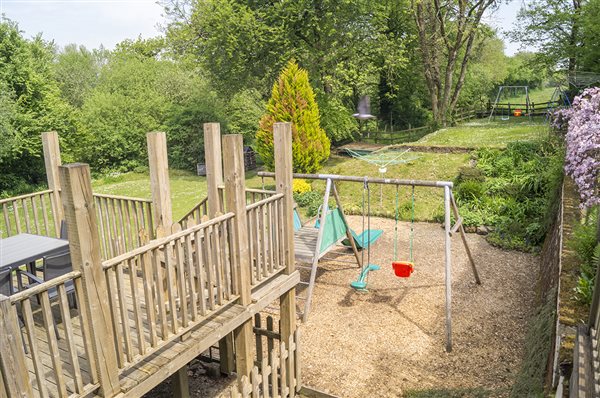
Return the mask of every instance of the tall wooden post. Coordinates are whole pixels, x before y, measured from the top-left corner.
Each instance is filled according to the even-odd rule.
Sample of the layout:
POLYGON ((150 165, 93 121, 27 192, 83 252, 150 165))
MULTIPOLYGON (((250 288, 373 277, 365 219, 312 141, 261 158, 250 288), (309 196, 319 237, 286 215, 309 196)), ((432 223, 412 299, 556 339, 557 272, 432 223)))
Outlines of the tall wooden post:
POLYGON ((102 396, 111 397, 119 393, 120 389, 113 327, 109 305, 109 297, 104 272, 102 268, 100 245, 94 199, 92 193, 90 171, 89 166, 85 164, 72 164, 60 167, 60 175, 63 207, 68 228, 69 244, 73 270, 82 272, 82 285, 84 300, 82 304, 89 315, 93 355, 96 366, 102 396))
POLYGON ((220 123, 204 123, 204 143, 206 172, 208 205, 209 215, 212 219, 217 213, 223 212, 218 187, 223 185, 223 170, 222 157, 221 140, 220 123))
MULTIPOLYGON (((171 229, 173 225, 172 210, 172 206, 170 188, 166 132, 148 132, 147 140, 152 200, 155 214, 155 224, 157 228, 156 237, 162 237, 171 234, 171 229)), ((173 393, 176 398, 185 398, 189 397, 189 385, 186 364, 176 372, 172 376, 173 393)), ((165 255, 169 256, 171 255, 168 251, 165 255)))
POLYGON ((169 231, 173 223, 168 168, 168 162, 166 136, 165 132, 149 132, 147 136, 148 154, 152 199, 155 213, 156 221, 155 225, 160 229, 169 231))
MULTIPOLYGON (((227 155, 224 159, 226 205, 228 211, 234 212, 236 216, 233 220, 234 250, 232 254, 232 260, 236 266, 235 280, 239 297, 239 304, 246 306, 251 304, 250 268, 249 257, 249 246, 247 232, 247 219, 245 193, 245 175, 243 155, 243 140, 241 134, 223 136, 223 145, 224 151, 227 155)), ((239 377, 246 375, 250 377, 254 363, 253 344, 253 331, 252 320, 251 318, 234 331, 236 354, 236 370, 239 377)))
POLYGON ((11 303, 9 297, 0 294, 0 384, 0 396, 17 397, 22 397, 24 398, 33 396, 32 387, 27 366, 25 354, 23 349, 24 343, 16 309, 11 303))
MULTIPOLYGON (((293 207, 292 182, 292 134, 291 123, 275 123, 273 132, 274 140, 275 181, 277 193, 282 193, 285 195, 283 199, 283 217, 285 261, 286 263, 285 273, 289 275, 293 273, 296 269, 295 263, 294 248, 293 207)), ((281 331, 281 340, 285 342, 293 335, 296 329, 296 293, 294 288, 283 295, 280 299, 281 331)))
MULTIPOLYGON (((223 174, 222 151, 220 125, 219 123, 204 123, 204 145, 207 185, 208 211, 209 218, 213 218, 224 211, 221 201, 218 187, 223 185, 223 174)), ((219 347, 220 367, 221 373, 230 374, 235 371, 235 363, 233 334, 232 332, 219 341, 219 347)))
POLYGON ((43 150, 48 187, 52 191, 52 202, 51 204, 54 217, 55 229, 55 233, 57 237, 60 235, 60 223, 64 218, 62 205, 60 195, 60 189, 59 166, 61 166, 61 158, 58 135, 57 132, 44 132, 42 135, 43 150))

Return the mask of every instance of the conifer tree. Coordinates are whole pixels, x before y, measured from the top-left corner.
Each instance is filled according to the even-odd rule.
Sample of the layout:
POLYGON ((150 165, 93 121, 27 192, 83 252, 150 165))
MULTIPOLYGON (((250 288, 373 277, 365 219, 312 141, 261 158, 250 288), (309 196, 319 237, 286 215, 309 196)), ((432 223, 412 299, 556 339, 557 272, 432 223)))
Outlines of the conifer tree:
POLYGON ((267 113, 261 118, 256 136, 257 151, 270 171, 274 168, 273 141, 273 123, 278 122, 292 122, 292 132, 293 170, 299 173, 312 173, 317 171, 328 158, 330 153, 330 142, 320 124, 320 114, 313 90, 309 83, 307 71, 299 67, 295 61, 291 60, 280 74, 278 81, 274 83, 271 97, 267 105, 267 113))

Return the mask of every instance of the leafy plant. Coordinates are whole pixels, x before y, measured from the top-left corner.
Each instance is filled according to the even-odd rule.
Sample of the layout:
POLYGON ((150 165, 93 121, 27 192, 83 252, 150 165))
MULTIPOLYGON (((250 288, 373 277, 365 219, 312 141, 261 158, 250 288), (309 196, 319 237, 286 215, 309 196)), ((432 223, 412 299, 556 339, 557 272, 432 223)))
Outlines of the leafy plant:
POLYGON ((600 262, 600 243, 598 243, 596 233, 596 228, 598 213, 593 211, 588 218, 581 224, 577 225, 574 229, 572 237, 567 243, 568 248, 572 250, 576 255, 579 261, 580 275, 578 279, 578 284, 575 291, 579 300, 587 304, 591 303, 592 293, 593 293, 595 276, 600 262))
POLYGON ((323 197, 319 192, 315 191, 308 191, 301 193, 294 193, 294 199, 299 206, 306 209, 306 216, 312 217, 316 215, 319 207, 323 201, 323 197))
POLYGON ((471 226, 486 225, 494 227, 494 231, 488 235, 488 241, 501 247, 528 251, 536 248, 542 243, 551 219, 556 200, 556 193, 561 181, 562 155, 561 145, 550 139, 542 141, 528 142, 517 142, 509 144, 505 150, 491 149, 482 149, 476 152, 477 163, 476 168, 480 174, 474 171, 462 170, 455 183, 456 196, 465 224, 471 226))
POLYGON ((296 62, 292 60, 281 73, 278 81, 274 83, 271 98, 267 105, 267 112, 260 121, 259 130, 256 135, 256 148, 266 167, 271 170, 274 168, 273 139, 273 126, 275 122, 292 122, 292 137, 293 168, 294 172, 309 173, 316 172, 329 157, 330 151, 330 143, 324 131, 320 126, 320 116, 314 93, 309 83, 308 74, 305 70, 300 68, 296 62))

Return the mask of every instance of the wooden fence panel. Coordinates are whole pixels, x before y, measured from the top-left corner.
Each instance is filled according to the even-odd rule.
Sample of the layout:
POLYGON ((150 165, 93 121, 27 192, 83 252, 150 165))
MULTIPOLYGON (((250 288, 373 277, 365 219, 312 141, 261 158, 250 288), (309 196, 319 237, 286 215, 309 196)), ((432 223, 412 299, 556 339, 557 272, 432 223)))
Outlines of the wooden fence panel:
MULTIPOLYGON (((273 337, 273 342, 277 341, 274 347, 259 361, 258 360, 252 370, 250 378, 244 376, 235 384, 219 395, 219 398, 242 397, 256 397, 264 398, 295 397, 300 390, 302 385, 300 377, 300 358, 299 333, 297 330, 289 339, 286 344, 273 337)), ((255 318, 255 324, 260 323, 260 316, 255 318)), ((261 334, 267 330, 261 329, 261 334)), ((255 334, 258 328, 255 326, 255 334)))
POLYGON ((60 225, 60 220, 56 220, 55 211, 55 207, 53 203, 53 190, 46 190, 25 195, 0 200, 0 211, 2 214, 0 218, 0 239, 21 233, 28 233, 53 237, 59 237, 60 230, 56 227, 60 225))
POLYGON ((22 290, 10 297, 11 308, 20 326, 20 336, 16 337, 18 355, 26 360, 33 389, 33 397, 57 397, 82 396, 90 393, 98 388, 97 368, 93 358, 90 334, 93 329, 88 315, 85 311, 82 302, 81 272, 74 271, 41 284, 34 285, 28 289, 22 290))
POLYGON ((283 255, 280 236, 280 231, 283 227, 283 194, 276 194, 246 206, 248 220, 247 229, 249 244, 249 249, 251 272, 251 284, 255 286, 285 267, 282 261, 283 255))
POLYGON ((181 335, 209 314, 237 299, 233 292, 232 267, 230 246, 223 243, 231 234, 233 213, 229 213, 163 238, 157 239, 144 246, 104 262, 103 267, 108 284, 109 303, 115 330, 114 338, 116 342, 119 369, 125 369, 155 352, 167 342, 181 335))
POLYGON ((101 252, 103 260, 109 259, 132 250, 141 246, 154 237, 154 230, 152 210, 152 200, 101 194, 94 194, 94 198, 97 214, 99 234, 101 242, 101 252))

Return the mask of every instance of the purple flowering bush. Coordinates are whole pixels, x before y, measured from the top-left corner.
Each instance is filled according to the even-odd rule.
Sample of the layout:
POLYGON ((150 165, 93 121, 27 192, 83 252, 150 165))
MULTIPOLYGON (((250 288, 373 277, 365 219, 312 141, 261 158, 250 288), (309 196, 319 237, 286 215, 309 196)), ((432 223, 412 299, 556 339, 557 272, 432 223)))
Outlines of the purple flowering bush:
POLYGON ((559 123, 564 123, 564 119, 568 119, 568 126, 566 136, 566 148, 565 171, 576 183, 581 199, 581 207, 588 208, 600 204, 599 184, 600 168, 600 87, 586 89, 585 91, 574 99, 572 109, 561 111, 561 116, 554 119, 559 123))

